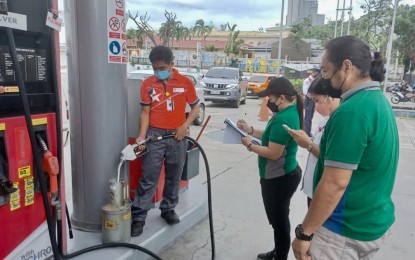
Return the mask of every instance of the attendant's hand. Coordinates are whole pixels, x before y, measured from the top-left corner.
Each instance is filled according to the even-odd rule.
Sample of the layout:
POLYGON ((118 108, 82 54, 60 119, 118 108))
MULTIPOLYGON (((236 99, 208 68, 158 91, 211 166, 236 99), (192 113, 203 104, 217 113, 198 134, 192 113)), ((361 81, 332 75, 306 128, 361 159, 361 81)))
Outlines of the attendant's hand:
POLYGON ((291 129, 287 131, 289 132, 289 133, 293 138, 298 145, 303 148, 307 148, 312 142, 311 138, 302 130, 295 130, 291 129))
POLYGON ((145 138, 139 137, 137 138, 136 139, 136 144, 138 144, 137 150, 140 152, 144 151, 145 149, 145 138))
POLYGON ((237 127, 242 130, 246 132, 250 132, 249 133, 251 132, 251 127, 245 120, 241 119, 240 118, 237 122, 237 127))
POLYGON ((292 243, 292 247, 294 255, 297 260, 312 260, 312 259, 308 252, 309 252, 310 246, 311 245, 310 241, 305 241, 295 238, 292 243))
POLYGON ((5 87, 1 86, 0 87, 0 94, 6 93, 5 92, 5 87))
POLYGON ((182 125, 177 128, 176 129, 175 136, 176 140, 180 141, 183 140, 186 135, 188 127, 184 125, 182 125))

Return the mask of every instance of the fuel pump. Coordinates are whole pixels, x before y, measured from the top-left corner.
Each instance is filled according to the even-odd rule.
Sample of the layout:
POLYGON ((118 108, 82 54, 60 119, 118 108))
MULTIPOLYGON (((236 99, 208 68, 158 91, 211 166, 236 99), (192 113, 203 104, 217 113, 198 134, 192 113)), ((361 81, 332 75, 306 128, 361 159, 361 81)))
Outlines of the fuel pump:
MULTIPOLYGON (((0 258, 13 257, 20 258, 25 255, 38 252, 45 256, 49 256, 58 252, 50 247, 49 236, 43 231, 50 230, 50 235, 54 236, 55 230, 52 219, 48 220, 47 214, 51 216, 50 203, 64 207, 63 201, 65 196, 58 194, 62 173, 56 163, 62 159, 61 147, 60 90, 57 68, 60 65, 55 53, 58 48, 58 35, 54 30, 47 26, 45 22, 48 13, 56 9, 57 0, 43 1, 28 1, 18 0, 8 1, 2 0, 0 4, 0 89, 0 195, 0 222, 8 225, 0 225, 0 233, 7 238, 2 241, 0 248, 0 258), (53 175, 48 175, 41 167, 37 167, 36 161, 42 162, 43 151, 35 136, 41 137, 44 145, 48 147, 49 163, 55 162, 49 169, 53 175), (48 193, 53 194, 53 198, 49 197, 41 192, 42 186, 48 193), (49 181, 44 183, 45 178, 52 181, 52 186, 49 181), (29 247, 21 247, 26 243, 29 247), (23 95, 27 98, 22 100, 23 95)), ((59 210, 58 214, 61 219, 65 213, 59 210)), ((62 230, 66 235, 66 227, 62 230)))

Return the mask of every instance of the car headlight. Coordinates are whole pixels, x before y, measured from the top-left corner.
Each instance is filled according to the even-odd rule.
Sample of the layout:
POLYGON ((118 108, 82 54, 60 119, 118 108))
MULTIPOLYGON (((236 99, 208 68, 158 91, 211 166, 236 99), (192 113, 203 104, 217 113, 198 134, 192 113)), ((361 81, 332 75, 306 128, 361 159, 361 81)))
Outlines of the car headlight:
POLYGON ((228 89, 232 89, 238 87, 238 84, 228 84, 228 86, 227 84, 225 88, 228 89))

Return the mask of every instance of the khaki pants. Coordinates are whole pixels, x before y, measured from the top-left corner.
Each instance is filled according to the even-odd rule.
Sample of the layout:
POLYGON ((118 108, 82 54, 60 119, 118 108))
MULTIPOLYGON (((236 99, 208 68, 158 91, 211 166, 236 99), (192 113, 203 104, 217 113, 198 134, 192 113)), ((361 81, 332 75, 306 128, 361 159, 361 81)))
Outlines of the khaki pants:
POLYGON ((348 238, 335 233, 322 226, 315 234, 311 243, 310 252, 313 260, 369 260, 376 254, 384 242, 390 235, 390 229, 379 239, 372 241, 361 241, 348 238))

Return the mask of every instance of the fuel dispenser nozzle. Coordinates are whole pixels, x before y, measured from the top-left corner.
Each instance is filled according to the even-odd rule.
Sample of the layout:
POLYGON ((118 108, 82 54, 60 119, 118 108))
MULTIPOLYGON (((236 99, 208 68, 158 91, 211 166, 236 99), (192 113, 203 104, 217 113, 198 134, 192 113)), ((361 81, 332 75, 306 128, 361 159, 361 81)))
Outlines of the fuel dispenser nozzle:
POLYGON ((148 152, 148 148, 146 144, 152 140, 150 136, 144 140, 138 143, 132 144, 128 144, 121 152, 121 161, 131 161, 136 159, 142 156, 148 152))
POLYGON ((51 205, 55 207, 58 212, 58 217, 60 217, 61 205, 59 200, 58 185, 59 163, 57 157, 53 156, 53 155, 49 150, 45 142, 41 137, 40 135, 37 135, 37 138, 40 144, 43 151, 43 158, 42 167, 44 171, 48 173, 50 180, 51 205))

